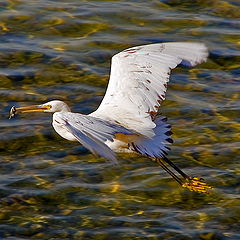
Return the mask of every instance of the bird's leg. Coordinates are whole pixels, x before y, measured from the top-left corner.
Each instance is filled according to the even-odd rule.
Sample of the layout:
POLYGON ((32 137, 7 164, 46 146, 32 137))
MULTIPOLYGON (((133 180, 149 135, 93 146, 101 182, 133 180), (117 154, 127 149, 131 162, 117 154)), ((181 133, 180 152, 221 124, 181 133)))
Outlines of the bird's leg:
POLYGON ((172 162, 166 157, 163 157, 163 160, 167 163, 179 173, 183 178, 187 179, 191 178, 186 174, 172 162))
POLYGON ((181 185, 183 184, 183 182, 181 178, 180 178, 172 171, 165 165, 164 161, 160 158, 157 158, 153 160, 156 161, 166 172, 170 175, 181 185))
POLYGON ((207 193, 207 189, 211 189, 212 187, 206 183, 205 183, 203 179, 195 177, 190 177, 186 174, 180 169, 172 162, 167 158, 165 157, 161 158, 157 158, 153 159, 155 161, 168 173, 183 187, 188 189, 191 191, 193 191, 203 193, 207 193), (181 175, 180 177, 175 174, 165 163, 166 163, 171 167, 179 174, 181 175))

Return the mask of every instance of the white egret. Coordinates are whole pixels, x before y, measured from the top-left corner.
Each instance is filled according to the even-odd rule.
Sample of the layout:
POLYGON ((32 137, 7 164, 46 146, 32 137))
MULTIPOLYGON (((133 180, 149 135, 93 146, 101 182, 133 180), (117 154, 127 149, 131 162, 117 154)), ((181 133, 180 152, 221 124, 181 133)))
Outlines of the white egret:
POLYGON ((169 146, 172 142, 170 125, 166 121, 166 117, 159 116, 158 111, 161 103, 165 98, 165 94, 171 70, 181 63, 188 66, 194 66, 207 60, 208 52, 206 46, 201 43, 177 42, 161 43, 133 47, 125 50, 113 56, 109 84, 105 95, 98 109, 89 115, 85 115, 78 113, 72 113, 66 103, 58 100, 51 101, 40 105, 17 108, 13 107, 10 112, 10 119, 15 113, 38 112, 53 112, 53 126, 56 132, 64 138, 71 141, 78 141, 93 153, 110 160, 116 162, 115 152, 135 152, 139 154, 150 158, 154 160, 178 182, 183 186, 193 191, 202 192, 206 192, 206 188, 212 188, 200 179, 190 177, 184 173, 168 159, 166 157, 169 146), (174 173, 173 169, 177 172, 180 176, 174 173))

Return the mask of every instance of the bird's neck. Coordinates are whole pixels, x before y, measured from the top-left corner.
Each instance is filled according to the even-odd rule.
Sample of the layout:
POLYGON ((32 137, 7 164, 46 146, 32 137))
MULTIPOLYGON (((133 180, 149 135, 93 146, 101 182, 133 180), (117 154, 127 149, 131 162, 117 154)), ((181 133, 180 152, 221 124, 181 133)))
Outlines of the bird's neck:
POLYGON ((71 110, 67 104, 64 104, 61 110, 61 112, 71 112, 71 110))

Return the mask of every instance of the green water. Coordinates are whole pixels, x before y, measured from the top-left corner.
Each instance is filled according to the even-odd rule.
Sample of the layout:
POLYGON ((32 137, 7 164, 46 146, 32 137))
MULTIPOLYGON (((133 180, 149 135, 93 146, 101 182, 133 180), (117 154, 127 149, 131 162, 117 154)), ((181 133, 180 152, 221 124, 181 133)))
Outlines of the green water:
POLYGON ((97 239, 131 240, 135 239, 204 240, 240 240, 240 160, 239 155, 240 103, 239 99, 240 85, 240 6, 239 1, 211 0, 114 1, 46 0, 6 0, 0 2, 0 178, 0 239, 97 239), (119 155, 119 166, 113 166, 103 159, 97 159, 77 143, 69 142, 59 137, 51 127, 51 115, 46 113, 22 115, 10 120, 7 119, 10 106, 23 106, 42 103, 52 99, 59 99, 67 101, 75 112, 89 113, 96 109, 103 96, 108 80, 111 55, 131 46, 166 41, 202 41, 209 47, 210 55, 207 62, 193 69, 179 68, 173 72, 166 99, 161 109, 173 127, 174 144, 168 157, 191 176, 202 177, 215 188, 207 195, 190 192, 178 186, 175 181, 154 163, 147 159, 123 154, 119 155))

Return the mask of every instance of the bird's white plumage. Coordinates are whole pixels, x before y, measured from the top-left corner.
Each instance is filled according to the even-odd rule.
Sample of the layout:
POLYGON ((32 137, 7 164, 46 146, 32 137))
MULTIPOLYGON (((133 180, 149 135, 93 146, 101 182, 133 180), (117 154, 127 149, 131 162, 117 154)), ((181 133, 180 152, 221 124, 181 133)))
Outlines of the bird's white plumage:
POLYGON ((127 49, 113 56, 112 61, 110 80, 106 93, 98 109, 94 112, 87 116, 77 113, 72 113, 66 103, 58 100, 51 101, 42 105, 18 108, 18 111, 26 112, 29 111, 37 111, 54 112, 53 117, 53 126, 57 133, 66 139, 78 141, 92 152, 115 162, 116 158, 114 153, 122 150, 133 151, 153 158, 164 157, 169 149, 168 145, 172 143, 171 136, 170 125, 166 123, 166 119, 157 115, 158 109, 162 101, 165 99, 166 85, 169 80, 170 70, 174 68, 181 63, 189 66, 193 66, 206 60, 208 54, 205 45, 200 43, 187 43, 179 42, 177 43, 161 43, 135 47, 127 49))
POLYGON ((169 80, 170 70, 174 68, 179 64, 182 63, 186 65, 193 66, 206 60, 208 54, 205 45, 200 43, 194 43, 179 42, 175 43, 163 43, 140 46, 127 49, 113 56, 112 60, 111 73, 108 87, 105 95, 98 109, 90 115, 111 121, 115 120, 124 126, 132 129, 150 137, 154 136, 154 132, 153 130, 156 126, 152 119, 151 113, 157 112, 161 102, 165 97, 166 85, 169 80))
POLYGON ((98 109, 88 116, 69 112, 65 112, 55 113, 53 119, 53 125, 55 129, 61 136, 71 140, 77 140, 94 153, 111 160, 116 161, 113 151, 121 151, 121 148, 128 149, 150 157, 164 157, 167 151, 169 150, 168 145, 172 143, 170 135, 170 127, 165 121, 164 117, 156 117, 161 101, 165 99, 166 85, 169 80, 170 70, 174 68, 181 63, 189 66, 193 66, 206 60, 208 54, 207 49, 204 44, 198 43, 192 43, 178 42, 176 43, 163 43, 140 46, 127 49, 113 56, 109 84, 105 95, 98 109), (131 134, 137 134, 138 137, 126 143, 114 137, 116 133, 131 134))

